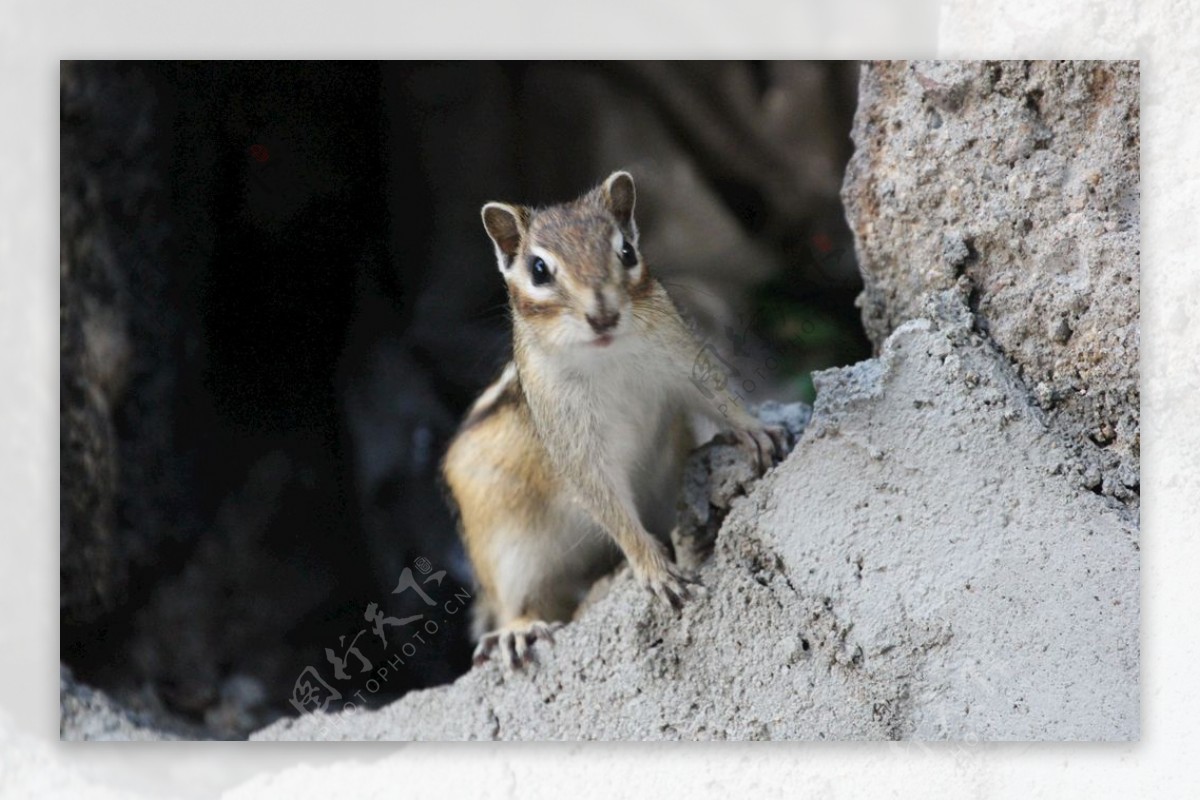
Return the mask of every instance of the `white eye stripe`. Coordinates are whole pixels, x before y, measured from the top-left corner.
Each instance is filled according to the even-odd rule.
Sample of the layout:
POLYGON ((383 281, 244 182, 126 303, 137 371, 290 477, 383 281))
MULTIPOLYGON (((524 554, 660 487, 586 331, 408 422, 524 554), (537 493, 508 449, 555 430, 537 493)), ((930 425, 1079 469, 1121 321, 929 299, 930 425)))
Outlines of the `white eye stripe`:
MULTIPOLYGON (((527 266, 522 272, 527 290, 532 296, 540 298, 549 298, 556 295, 555 280, 550 281, 541 285, 534 284, 531 272, 527 266)), ((553 279, 557 279, 558 271, 558 261, 551 253, 540 247, 534 246, 529 249, 530 258, 540 258, 546 265, 553 279)))

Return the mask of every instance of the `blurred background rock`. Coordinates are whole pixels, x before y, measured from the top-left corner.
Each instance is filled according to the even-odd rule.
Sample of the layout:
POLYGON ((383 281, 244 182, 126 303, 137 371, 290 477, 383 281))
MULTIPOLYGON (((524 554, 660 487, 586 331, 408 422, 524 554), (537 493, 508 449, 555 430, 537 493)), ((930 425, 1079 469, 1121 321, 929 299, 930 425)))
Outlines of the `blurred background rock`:
MULTIPOLYGON (((76 678, 141 711, 232 738, 288 712, 294 682, 306 665, 326 666, 324 650, 364 626, 363 609, 374 601, 399 619, 420 610, 391 592, 402 570, 423 556, 456 587, 471 583, 437 477, 437 461, 463 410, 506 360, 509 345, 504 292, 478 214, 487 199, 547 204, 572 198, 618 167, 635 174, 643 250, 674 297, 718 354, 749 377, 748 401, 812 399, 810 370, 855 361, 871 352, 853 304, 861 285, 838 193, 850 152, 858 67, 824 63, 177 63, 63 62, 61 78, 61 656, 76 678)), ((451 680, 468 666, 464 614, 400 669, 371 702, 451 680)))

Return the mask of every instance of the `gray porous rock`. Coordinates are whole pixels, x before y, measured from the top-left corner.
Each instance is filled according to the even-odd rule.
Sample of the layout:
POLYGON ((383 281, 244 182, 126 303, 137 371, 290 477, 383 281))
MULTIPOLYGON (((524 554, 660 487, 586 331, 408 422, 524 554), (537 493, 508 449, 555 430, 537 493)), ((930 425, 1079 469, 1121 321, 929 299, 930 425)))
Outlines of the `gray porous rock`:
POLYGON ((874 62, 863 67, 853 138, 856 146, 842 192, 866 287, 858 300, 867 332, 877 346, 904 321, 923 315, 928 293, 957 288, 967 300, 977 326, 1011 362, 1036 404, 1072 439, 1072 471, 1086 488, 1137 506, 1140 486, 1139 313, 1139 68, 1137 62, 874 62))
MULTIPOLYGON (((69 669, 64 666, 60 668, 60 739, 66 741, 99 740, 114 740, 118 741, 188 739, 186 731, 164 731, 162 719, 143 712, 131 709, 117 702, 107 694, 77 681, 69 669)), ((195 732, 191 732, 192 738, 197 736, 195 732)))
POLYGON ((656 602, 624 572, 547 647, 539 645, 537 667, 517 674, 493 662, 472 670, 452 685, 419 691, 377 711, 345 710, 282 720, 252 735, 252 739, 548 740, 555 739, 834 739, 1129 740, 1138 738, 1138 529, 1128 507, 1080 488, 1065 467, 1072 455, 1002 354, 973 328, 952 294, 939 299, 945 315, 903 323, 883 344, 879 358, 818 374, 818 402, 792 455, 757 482, 745 482, 740 461, 703 449, 696 456, 733 476, 714 475, 710 486, 728 486, 734 495, 711 556, 698 571, 707 590, 678 616, 656 602))

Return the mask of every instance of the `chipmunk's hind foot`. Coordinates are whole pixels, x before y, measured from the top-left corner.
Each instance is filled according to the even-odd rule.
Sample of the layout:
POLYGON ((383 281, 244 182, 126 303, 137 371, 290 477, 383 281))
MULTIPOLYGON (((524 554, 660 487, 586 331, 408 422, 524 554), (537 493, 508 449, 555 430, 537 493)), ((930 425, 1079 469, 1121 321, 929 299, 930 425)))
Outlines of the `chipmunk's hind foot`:
POLYGON ((532 646, 540 640, 548 644, 554 644, 554 633, 564 625, 559 622, 548 623, 541 620, 521 620, 487 633, 481 638, 474 652, 473 661, 476 666, 486 662, 498 652, 500 661, 515 670, 521 670, 527 665, 536 663, 536 656, 532 646))

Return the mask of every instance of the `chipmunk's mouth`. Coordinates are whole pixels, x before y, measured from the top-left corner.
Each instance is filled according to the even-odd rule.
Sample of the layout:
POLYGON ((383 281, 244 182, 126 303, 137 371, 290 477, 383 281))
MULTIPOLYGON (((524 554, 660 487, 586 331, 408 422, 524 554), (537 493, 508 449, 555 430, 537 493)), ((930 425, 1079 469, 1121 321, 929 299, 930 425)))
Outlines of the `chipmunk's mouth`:
POLYGON ((598 336, 590 343, 597 347, 608 347, 614 340, 614 335, 608 333, 598 336))

